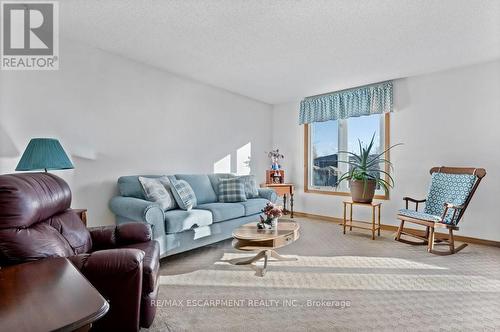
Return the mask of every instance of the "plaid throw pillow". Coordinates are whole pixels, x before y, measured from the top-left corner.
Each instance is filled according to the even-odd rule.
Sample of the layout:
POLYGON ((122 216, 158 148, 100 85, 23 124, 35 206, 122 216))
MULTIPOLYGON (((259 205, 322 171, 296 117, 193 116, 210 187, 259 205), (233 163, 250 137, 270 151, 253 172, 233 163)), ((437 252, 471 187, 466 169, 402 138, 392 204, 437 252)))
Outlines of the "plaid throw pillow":
POLYGON ((258 198, 259 194, 256 181, 254 175, 247 175, 243 176, 239 176, 244 182, 246 198, 249 199, 254 198, 258 198))
POLYGON ((218 195, 219 202, 229 203, 230 202, 241 202, 247 200, 245 193, 245 189, 244 182, 241 178, 231 178, 227 179, 220 179, 219 186, 219 197, 218 195))
POLYGON ((172 192, 177 203, 182 210, 190 210, 197 205, 197 200, 194 192, 191 187, 186 181, 182 180, 178 180, 173 177, 169 177, 172 192))

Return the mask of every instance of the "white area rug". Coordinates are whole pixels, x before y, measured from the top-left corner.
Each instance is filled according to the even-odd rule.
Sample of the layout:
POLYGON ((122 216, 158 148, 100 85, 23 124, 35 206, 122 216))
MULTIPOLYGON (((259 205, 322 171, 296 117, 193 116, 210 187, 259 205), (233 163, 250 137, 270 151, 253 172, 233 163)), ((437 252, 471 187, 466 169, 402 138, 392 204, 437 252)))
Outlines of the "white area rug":
POLYGON ((232 266, 227 260, 249 255, 234 251, 227 242, 162 260, 161 288, 158 303, 158 312, 151 331, 323 331, 348 330, 356 331, 389 330, 430 331, 467 331, 500 330, 500 249, 496 248, 471 245, 456 255, 444 257, 428 254, 423 246, 411 246, 394 241, 389 233, 374 241, 361 232, 342 235, 339 227, 331 223, 300 219, 302 228, 300 241, 280 250, 281 254, 298 257, 298 261, 286 262, 270 262, 266 276, 258 277, 250 266, 232 266))

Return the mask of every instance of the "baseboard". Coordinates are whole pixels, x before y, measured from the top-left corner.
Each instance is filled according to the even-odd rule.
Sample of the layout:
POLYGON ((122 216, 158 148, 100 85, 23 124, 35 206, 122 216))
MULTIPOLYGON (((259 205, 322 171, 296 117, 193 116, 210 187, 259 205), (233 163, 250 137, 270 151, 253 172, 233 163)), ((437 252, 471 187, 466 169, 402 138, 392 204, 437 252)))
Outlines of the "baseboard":
POLYGON ((340 224, 342 223, 342 219, 340 218, 315 214, 306 213, 297 211, 294 211, 294 216, 300 217, 304 217, 309 218, 321 220, 334 222, 338 222, 340 224))
MULTIPOLYGON (((500 241, 496 241, 477 238, 465 236, 458 235, 454 235, 455 240, 461 242, 491 246, 500 248, 500 241)), ((321 215, 294 211, 294 215, 298 217, 302 217, 315 219, 333 222, 341 225, 343 221, 342 218, 321 215)), ((397 232, 398 227, 393 225, 381 224, 381 229, 383 230, 397 232)), ((425 231, 417 229, 404 227, 409 230, 418 234, 421 233, 422 236, 425 231)), ((436 237, 439 238, 441 234, 436 232, 436 237)))

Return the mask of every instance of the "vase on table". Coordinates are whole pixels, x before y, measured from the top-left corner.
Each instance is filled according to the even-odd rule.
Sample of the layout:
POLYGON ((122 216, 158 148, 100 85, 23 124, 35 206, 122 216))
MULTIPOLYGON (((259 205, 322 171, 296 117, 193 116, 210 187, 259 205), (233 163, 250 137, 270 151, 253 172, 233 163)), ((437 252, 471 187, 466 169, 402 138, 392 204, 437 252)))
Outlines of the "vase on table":
POLYGON ((278 221, 278 217, 274 217, 276 218, 272 218, 270 224, 271 224, 271 228, 273 229, 277 229, 278 221))

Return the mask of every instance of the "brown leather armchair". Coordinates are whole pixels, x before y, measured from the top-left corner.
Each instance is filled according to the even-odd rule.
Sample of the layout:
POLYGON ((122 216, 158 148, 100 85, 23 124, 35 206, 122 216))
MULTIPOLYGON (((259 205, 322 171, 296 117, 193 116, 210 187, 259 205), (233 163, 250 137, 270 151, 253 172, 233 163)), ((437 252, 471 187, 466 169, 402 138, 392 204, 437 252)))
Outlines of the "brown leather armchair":
POLYGON ((116 226, 95 227, 87 229, 77 213, 70 209, 71 201, 71 190, 65 181, 51 173, 20 173, 0 176, 0 265, 8 265, 50 257, 67 257, 110 303, 110 311, 101 319, 95 323, 93 329, 105 331, 136 331, 141 327, 149 327, 153 321, 156 309, 153 303, 158 295, 159 244, 153 240, 150 226, 143 223, 133 223, 116 226))

